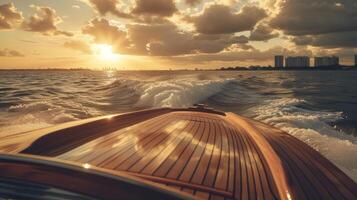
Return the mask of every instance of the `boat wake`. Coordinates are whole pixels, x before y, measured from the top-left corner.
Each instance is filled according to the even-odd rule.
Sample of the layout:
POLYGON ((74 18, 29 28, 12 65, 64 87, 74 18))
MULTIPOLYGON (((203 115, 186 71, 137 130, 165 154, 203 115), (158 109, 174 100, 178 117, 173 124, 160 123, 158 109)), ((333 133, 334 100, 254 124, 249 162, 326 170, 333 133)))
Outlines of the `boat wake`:
POLYGON ((195 103, 203 101, 209 97, 221 91, 223 88, 230 80, 211 81, 209 80, 203 80, 199 81, 164 81, 147 83, 141 84, 138 90, 142 95, 137 103, 139 105, 143 105, 153 107, 186 107, 191 106, 195 103))
POLYGON ((289 133, 306 143, 325 156, 353 179, 357 181, 357 154, 357 138, 337 129, 330 124, 332 123, 344 119, 342 112, 329 112, 308 110, 301 107, 302 104, 306 104, 307 102, 303 100, 292 98, 283 98, 285 99, 270 100, 266 101, 261 105, 251 108, 249 111, 255 119, 274 126, 289 133))

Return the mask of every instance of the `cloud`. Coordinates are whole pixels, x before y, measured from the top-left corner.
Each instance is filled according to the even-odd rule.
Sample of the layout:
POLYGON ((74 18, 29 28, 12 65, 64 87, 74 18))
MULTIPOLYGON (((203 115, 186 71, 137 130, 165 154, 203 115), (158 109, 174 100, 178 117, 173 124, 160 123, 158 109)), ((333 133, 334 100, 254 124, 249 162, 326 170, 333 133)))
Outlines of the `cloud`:
POLYGON ((73 41, 68 41, 63 44, 64 46, 64 47, 75 50, 82 52, 86 54, 91 54, 91 48, 89 44, 85 42, 78 40, 71 40, 73 41))
POLYGON ((267 41, 273 38, 275 38, 279 36, 279 34, 273 31, 275 30, 271 28, 271 27, 266 24, 260 24, 254 28, 251 32, 250 35, 249 40, 254 41, 267 41))
POLYGON ((249 42, 249 38, 243 35, 241 36, 237 36, 236 39, 236 43, 241 44, 247 44, 249 42))
POLYGON ((338 0, 340 1, 332 0, 289 0, 280 2, 279 7, 280 12, 272 19, 271 24, 272 27, 282 30, 285 34, 297 36, 302 35, 317 35, 338 32, 357 31, 357 5, 356 0, 338 0))
POLYGON ((16 25, 21 23, 23 19, 22 13, 18 11, 17 10, 14 5, 13 3, 10 3, 6 4, 0 5, 0 30, 3 29, 11 29, 16 25))
POLYGON ((1 50, 0 48, 0 57, 24 57, 24 55, 18 51, 14 50, 6 49, 7 48, 1 50))
POLYGON ((119 9, 120 1, 116 0, 81 0, 86 3, 92 7, 102 16, 104 16, 108 14, 111 14, 118 17, 123 18, 129 18, 131 17, 130 14, 124 12, 119 9))
POLYGON ((89 24, 85 25, 82 29, 82 33, 85 34, 89 35, 93 37, 95 42, 97 43, 112 44, 120 44, 124 41, 126 40, 126 32, 121 30, 116 26, 110 24, 108 20, 104 19, 95 18, 90 21, 89 24))
POLYGON ((140 15, 158 16, 165 17, 172 16, 177 10, 174 0, 136 0, 136 5, 132 11, 133 14, 140 15))
POLYGON ((357 48, 357 31, 350 31, 346 32, 333 33, 317 35, 301 36, 297 36, 292 38, 291 40, 297 45, 309 45, 317 47, 332 48, 357 48))
POLYGON ((62 22, 62 19, 58 16, 57 15, 55 10, 49 7, 33 6, 34 5, 30 6, 38 11, 27 20, 22 23, 22 27, 25 31, 36 32, 40 33, 44 35, 59 35, 72 36, 73 34, 69 32, 57 29, 57 24, 62 22))
POLYGON ((243 43, 247 43, 247 38, 244 38, 245 36, 221 35, 196 34, 191 32, 186 32, 179 29, 174 23, 167 21, 166 23, 160 24, 136 24, 128 25, 127 28, 128 40, 130 41, 129 46, 127 49, 130 54, 140 54, 156 56, 171 56, 192 54, 205 53, 217 53, 234 44, 243 43))
POLYGON ((285 35, 290 35, 291 41, 298 45, 310 45, 315 47, 334 48, 353 48, 357 47, 357 4, 355 0, 341 0, 337 1, 333 0, 290 0, 280 2, 279 7, 280 12, 271 20, 270 24, 272 27, 283 31, 285 35))
POLYGON ((188 17, 187 21, 192 22, 199 33, 210 34, 224 34, 240 32, 245 31, 252 30, 257 23, 261 20, 267 16, 267 14, 264 9, 254 6, 244 6, 239 13, 235 13, 231 10, 230 6, 215 4, 205 8, 201 14, 196 16, 188 17))
POLYGON ((76 9, 80 9, 81 7, 78 5, 72 5, 72 8, 76 9))
POLYGON ((113 49, 122 54, 135 55, 170 56, 203 53, 217 53, 234 44, 244 44, 248 43, 248 38, 245 36, 236 36, 228 34, 217 35, 197 34, 180 30, 178 26, 172 22, 165 20, 160 23, 154 24, 141 24, 135 23, 126 25, 124 30, 119 29, 116 25, 111 25, 106 19, 93 19, 91 22, 82 28, 82 32, 93 37, 95 43, 105 43, 113 46, 113 49))
POLYGON ((191 6, 194 6, 200 3, 201 3, 202 0, 185 0, 185 3, 191 6))

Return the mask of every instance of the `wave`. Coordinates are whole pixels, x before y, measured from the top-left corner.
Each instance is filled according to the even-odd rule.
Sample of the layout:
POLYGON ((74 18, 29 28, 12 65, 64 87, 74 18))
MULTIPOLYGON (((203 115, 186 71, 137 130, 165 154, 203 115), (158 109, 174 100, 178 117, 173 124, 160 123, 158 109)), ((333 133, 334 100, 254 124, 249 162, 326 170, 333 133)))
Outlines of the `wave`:
POLYGON ((85 108, 71 109, 70 107, 71 103, 67 103, 65 106, 61 105, 56 105, 47 101, 43 101, 41 102, 37 102, 24 104, 20 104, 8 107, 8 112, 17 117, 10 124, 37 123, 41 122, 48 124, 57 124, 66 122, 76 120, 90 116, 85 108))
POLYGON ((221 91, 232 79, 208 80, 187 79, 181 80, 158 80, 144 81, 125 79, 118 79, 108 85, 98 88, 97 90, 109 95, 113 99, 124 101, 129 99, 134 107, 187 107, 202 101, 215 94, 221 91))
POLYGON ((192 81, 187 80, 185 81, 164 81, 147 83, 140 86, 140 93, 142 94, 137 104, 155 107, 186 107, 191 106, 195 103, 198 103, 219 92, 223 89, 225 85, 229 83, 232 80, 220 80, 212 81, 208 80, 192 81))
POLYGON ((257 121, 261 121, 274 126, 296 137, 318 151, 334 163, 354 180, 357 181, 357 157, 355 156, 357 153, 357 138, 335 129, 330 123, 345 119, 342 112, 314 111, 302 108, 302 105, 307 103, 306 101, 294 98, 281 98, 283 99, 267 100, 261 105, 251 108, 250 111, 257 121))
MULTIPOLYGON (((98 86, 89 90, 76 94, 76 98, 69 97, 68 95, 57 95, 51 98, 41 98, 41 102, 37 99, 27 100, 20 104, 12 105, 7 108, 7 119, 2 120, 6 124, 3 124, 1 129, 12 130, 9 132, 16 133, 28 129, 28 130, 50 126, 56 124, 102 115, 131 111, 139 109, 144 107, 148 108, 157 107, 187 107, 202 101, 215 94, 221 91, 231 80, 227 79, 215 80, 197 80, 193 79, 179 80, 166 79, 146 81, 131 79, 125 79, 121 78, 104 85, 98 86)), ((0 130, 1 135, 4 131, 0 130)))

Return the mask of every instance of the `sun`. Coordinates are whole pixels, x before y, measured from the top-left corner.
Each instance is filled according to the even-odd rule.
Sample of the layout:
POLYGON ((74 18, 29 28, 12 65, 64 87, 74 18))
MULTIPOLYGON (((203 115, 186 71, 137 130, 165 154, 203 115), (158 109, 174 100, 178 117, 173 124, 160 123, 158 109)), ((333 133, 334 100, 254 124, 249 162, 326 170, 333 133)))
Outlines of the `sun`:
POLYGON ((95 55, 102 60, 109 61, 115 61, 119 59, 119 55, 114 53, 113 52, 112 47, 111 45, 103 44, 96 44, 91 46, 95 55))

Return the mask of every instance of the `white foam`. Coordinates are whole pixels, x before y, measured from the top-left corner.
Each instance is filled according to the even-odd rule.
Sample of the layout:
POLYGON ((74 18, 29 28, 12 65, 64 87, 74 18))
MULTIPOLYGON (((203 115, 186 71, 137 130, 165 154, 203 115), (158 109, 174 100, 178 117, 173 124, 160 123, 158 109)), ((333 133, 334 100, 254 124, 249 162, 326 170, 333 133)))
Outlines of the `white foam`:
POLYGON ((202 101, 222 90, 225 84, 226 84, 231 80, 227 79, 225 80, 181 80, 159 81, 149 82, 141 84, 137 89, 139 94, 142 94, 137 105, 142 105, 154 107, 184 107, 191 106, 195 103, 202 101))
POLYGON ((10 112, 29 112, 27 113, 33 112, 44 111, 49 109, 53 106, 51 104, 45 101, 40 101, 42 102, 37 102, 26 104, 21 104, 13 106, 10 106, 8 110, 10 112))
POLYGON ((296 106, 305 101, 292 98, 283 98, 285 99, 270 100, 259 106, 250 109, 256 119, 275 126, 285 131, 306 143, 321 153, 357 182, 357 156, 357 138, 353 136, 336 130, 327 123, 332 122, 342 119, 342 112, 333 112, 313 111, 300 108, 296 106))
POLYGON ((68 102, 65 106, 59 105, 55 105, 47 101, 42 101, 40 102, 36 102, 24 104, 21 104, 9 107, 8 110, 9 114, 4 118, 2 126, 0 128, 0 136, 11 134, 38 129, 39 128, 47 127, 53 125, 67 122, 77 120, 80 118, 74 116, 80 114, 84 116, 89 112, 79 105, 71 105, 74 103, 68 102), (74 106, 77 106, 77 109, 69 109, 74 106))

